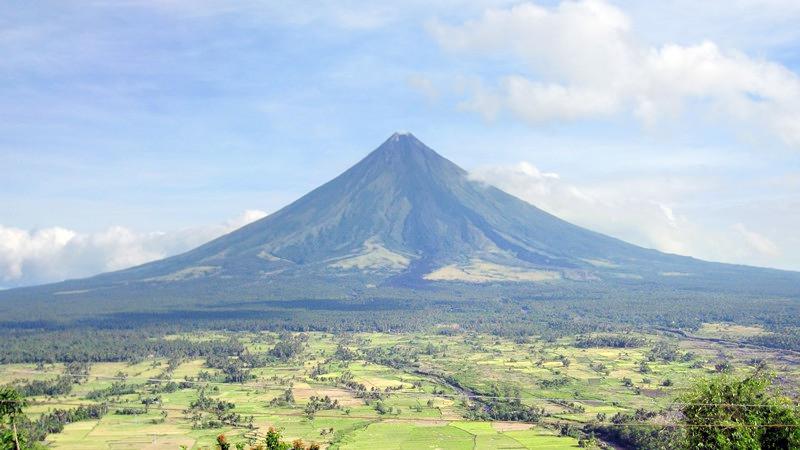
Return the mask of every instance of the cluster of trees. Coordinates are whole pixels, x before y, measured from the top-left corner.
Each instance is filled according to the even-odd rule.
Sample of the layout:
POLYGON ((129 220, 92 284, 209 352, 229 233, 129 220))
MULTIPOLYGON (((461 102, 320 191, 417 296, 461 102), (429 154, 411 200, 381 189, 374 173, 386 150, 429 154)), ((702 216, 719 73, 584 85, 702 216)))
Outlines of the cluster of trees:
MULTIPOLYGON (((638 409, 632 413, 617 413, 611 418, 610 423, 604 423, 605 415, 598 415, 599 423, 587 425, 586 431, 591 434, 595 433, 606 440, 632 449, 663 450, 673 450, 683 448, 684 441, 683 428, 675 426, 662 426, 651 421, 660 414, 642 409, 638 409)), ((671 420, 667 417, 662 417, 664 421, 671 420)))
MULTIPOLYGON (((465 416, 472 420, 496 420, 535 423, 540 421, 541 417, 545 415, 544 409, 524 404, 521 399, 521 392, 517 386, 491 384, 489 391, 476 393, 466 405, 467 409, 465 416)), ((455 377, 446 377, 449 384, 461 388, 461 384, 455 377)))
POLYGON ((62 375, 52 380, 15 381, 13 384, 16 390, 22 395, 26 397, 37 396, 48 396, 52 397, 56 396, 67 395, 72 391, 74 383, 71 377, 62 375))
POLYGON ((318 411, 339 409, 340 407, 338 400, 332 399, 327 395, 323 397, 311 396, 304 409, 304 413, 308 419, 312 420, 318 411))
POLYGON ((604 334, 582 335, 577 337, 575 341, 574 346, 578 348, 594 348, 599 347, 622 348, 635 348, 643 346, 648 342, 642 337, 626 334, 618 333, 620 334, 604 334))
POLYGON ((339 343, 335 352, 334 353, 334 358, 343 361, 349 361, 353 360, 358 359, 359 356, 357 352, 353 351, 349 346, 342 344, 344 343, 339 343))
POLYGON ((88 379, 89 368, 89 364, 74 362, 66 364, 63 374, 54 379, 48 380, 17 380, 12 383, 15 390, 24 397, 41 396, 47 396, 52 397, 66 395, 72 391, 74 385, 84 382, 88 379))
POLYGON ((202 358, 216 354, 238 354, 244 351, 244 346, 236 340, 214 340, 200 341, 184 339, 166 339, 164 328, 147 328, 132 330, 105 330, 76 328, 56 331, 34 330, 4 330, 3 335, 3 346, 0 346, 0 363, 6 364, 13 363, 96 362, 126 362, 137 363, 154 356, 167 358, 188 359, 202 358))
POLYGON ((282 333, 279 338, 279 340, 269 352, 270 355, 279 360, 285 361, 301 353, 309 337, 305 334, 282 333))
POLYGON ((274 398, 269 402, 269 406, 279 406, 283 407, 295 405, 295 399, 291 388, 287 388, 280 396, 274 398))
POLYGON ((236 338, 231 338, 225 352, 209 354, 206 358, 206 367, 220 369, 224 377, 223 381, 227 383, 242 383, 253 378, 251 369, 263 367, 274 361, 285 361, 299 355, 305 347, 309 336, 302 334, 282 333, 274 347, 264 354, 255 354, 246 349, 236 338))
POLYGON ((585 407, 581 404, 566 400, 560 400, 556 399, 551 401, 553 403, 561 406, 571 413, 585 413, 585 407))
POLYGON ((467 406, 466 417, 471 420, 490 420, 511 421, 531 423, 537 423, 545 413, 544 409, 524 404, 518 399, 501 399, 484 398, 480 399, 476 399, 467 406))
POLYGON ((794 327, 789 328, 783 328, 772 330, 774 333, 765 334, 751 337, 745 340, 746 343, 774 348, 790 350, 796 351, 800 351, 800 328, 794 327))
POLYGON ((663 341, 658 341, 651 349, 648 353, 647 357, 649 361, 657 361, 672 362, 679 359, 678 345, 674 343, 663 341))
POLYGON ((564 376, 560 376, 552 379, 545 379, 539 380, 539 385, 544 389, 553 389, 563 387, 570 383, 570 379, 564 376))
POLYGON ((319 450, 320 446, 316 443, 306 444, 300 439, 295 440, 290 443, 282 440, 282 435, 280 430, 270 427, 265 436, 261 442, 239 442, 232 444, 223 433, 216 438, 217 450, 243 450, 247 449, 252 450, 319 450))
POLYGON ((250 373, 250 370, 242 366, 241 363, 237 363, 233 361, 231 361, 221 369, 224 375, 224 382, 229 383, 243 383, 248 380, 255 377, 250 373))
POLYGON ((33 449, 44 448, 39 443, 45 439, 48 434, 61 432, 65 425, 79 421, 100 419, 109 411, 106 404, 83 405, 73 409, 56 409, 40 415, 35 420, 31 420, 24 412, 27 403, 24 397, 12 387, 0 387, 0 449, 12 449, 17 450, 25 448, 33 449))
POLYGON ((114 414, 119 415, 142 415, 147 413, 148 409, 144 407, 122 407, 124 408, 119 408, 114 411, 114 414))
POLYGON ((598 361, 599 362, 590 362, 589 367, 596 372, 600 374, 605 375, 607 376, 610 372, 610 371, 607 366, 603 363, 598 361))
POLYGON ((104 404, 96 404, 92 405, 84 405, 71 409, 56 409, 48 413, 43 414, 37 419, 22 426, 31 440, 39 441, 43 441, 48 434, 62 432, 65 425, 79 421, 96 420, 101 418, 108 413, 108 406, 104 404))
MULTIPOLYGON (((256 367, 262 367, 267 363, 258 361, 262 365, 250 366, 247 361, 253 364, 253 359, 241 359, 239 355, 217 354, 207 356, 205 365, 210 368, 220 369, 224 377, 223 381, 227 383, 242 383, 253 378, 249 369, 256 367)), ((242 353, 242 355, 246 355, 250 353, 242 353)))
MULTIPOLYGON (((373 403, 373 408, 378 414, 383 415, 400 415, 402 411, 400 407, 388 405, 384 402, 379 400, 373 403)), ((421 412, 421 408, 417 410, 421 412)))
POLYGON ((330 371, 329 366, 318 363, 312 370, 309 375, 310 378, 314 380, 321 380, 323 375, 330 371))
POLYGON ((252 416, 244 417, 240 414, 233 411, 235 407, 234 403, 222 400, 213 399, 207 396, 203 386, 198 391, 198 398, 190 403, 189 408, 184 411, 185 416, 192 422, 192 428, 199 429, 218 428, 224 426, 245 426, 252 429, 254 419, 252 416))
POLYGON ((379 364, 398 369, 416 365, 418 363, 420 351, 417 348, 397 345, 389 347, 377 347, 368 349, 363 352, 363 358, 372 363, 379 364))
POLYGON ((368 389, 365 385, 354 380, 353 374, 349 371, 345 370, 336 381, 344 387, 352 391, 355 397, 363 399, 367 402, 374 400, 383 400, 385 396, 383 391, 373 386, 368 389))
POLYGON ((143 385, 132 384, 128 384, 123 380, 116 380, 112 382, 111 386, 91 391, 86 396, 87 399, 96 400, 112 397, 133 394, 137 393, 142 386, 143 385))

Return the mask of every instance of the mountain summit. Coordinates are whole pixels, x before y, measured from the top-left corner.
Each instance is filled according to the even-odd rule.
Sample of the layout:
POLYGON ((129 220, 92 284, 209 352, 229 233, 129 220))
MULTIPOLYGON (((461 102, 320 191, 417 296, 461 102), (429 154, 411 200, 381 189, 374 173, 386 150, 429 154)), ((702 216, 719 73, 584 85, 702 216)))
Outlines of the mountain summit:
POLYGON ((464 281, 471 282, 506 281, 542 281, 563 278, 593 279, 592 267, 632 263, 639 259, 658 258, 662 255, 571 225, 495 188, 471 180, 466 171, 438 154, 409 133, 395 133, 360 162, 336 178, 275 213, 185 254, 118 273, 140 279, 176 279, 207 277, 270 277, 289 271, 346 274, 404 275, 404 279, 464 281))
POLYGON ((644 287, 729 292, 745 290, 783 295, 800 295, 800 275, 795 273, 706 262, 643 248, 572 225, 494 187, 472 180, 467 172, 435 152, 409 133, 396 133, 350 169, 277 212, 183 254, 128 269, 89 278, 0 293, 0 308, 22 298, 37 302, 100 302, 112 309, 126 305, 147 303, 163 307, 173 301, 190 299, 203 304, 222 304, 234 300, 256 300, 329 299, 355 296, 376 298, 407 297, 422 288, 430 298, 439 295, 488 295, 501 291, 510 295, 529 295, 541 290, 593 291, 601 286, 605 289, 639 290, 644 287))

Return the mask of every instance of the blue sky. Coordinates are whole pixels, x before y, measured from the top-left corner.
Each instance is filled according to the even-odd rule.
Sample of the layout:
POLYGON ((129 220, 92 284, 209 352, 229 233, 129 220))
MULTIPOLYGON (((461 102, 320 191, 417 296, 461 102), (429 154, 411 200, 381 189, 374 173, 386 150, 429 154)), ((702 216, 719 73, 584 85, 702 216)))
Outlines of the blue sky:
POLYGON ((295 3, 220 0, 8 1, 0 4, 0 205, 0 286, 10 287, 80 276, 123 267, 179 252, 277 209, 352 165, 396 130, 406 130, 481 178, 571 221, 646 246, 709 259, 800 270, 800 64, 800 5, 794 1, 635 1, 521 2, 456 0, 392 2, 314 1, 295 3))

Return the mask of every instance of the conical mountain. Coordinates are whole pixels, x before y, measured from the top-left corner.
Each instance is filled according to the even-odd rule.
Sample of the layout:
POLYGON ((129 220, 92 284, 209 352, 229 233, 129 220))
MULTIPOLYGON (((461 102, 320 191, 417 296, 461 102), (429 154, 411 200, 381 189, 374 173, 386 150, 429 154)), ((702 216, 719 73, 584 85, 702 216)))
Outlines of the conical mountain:
MULTIPOLYGON (((273 214, 182 255, 117 273, 115 277, 146 279, 171 275, 175 278, 209 276, 247 277, 298 269, 334 272, 399 273, 417 277, 458 279, 460 272, 467 270, 476 275, 471 279, 465 275, 464 281, 483 281, 488 270, 496 272, 488 278, 496 280, 518 280, 527 276, 535 279, 537 269, 558 269, 572 276, 585 277, 591 267, 665 257, 659 253, 642 249, 615 239, 574 226, 493 187, 471 180, 465 171, 426 146, 411 134, 396 133, 352 168, 288 206, 273 214), (451 271, 436 275, 436 270, 446 267, 451 271)), ((539 274, 550 278, 565 275, 560 272, 539 274)))
POLYGON ((113 309, 154 305, 162 308, 189 300, 204 304, 223 304, 235 301, 343 298, 354 295, 373 298, 406 297, 423 288, 428 296, 459 294, 481 296, 500 290, 506 295, 529 295, 539 289, 556 290, 567 287, 575 296, 598 288, 631 292, 658 288, 800 296, 800 273, 705 262, 638 247, 566 222, 496 188, 472 180, 466 172, 407 133, 396 133, 352 168, 275 213, 181 255, 121 271, 39 287, 0 292, 0 307, 31 302, 85 302, 113 309))

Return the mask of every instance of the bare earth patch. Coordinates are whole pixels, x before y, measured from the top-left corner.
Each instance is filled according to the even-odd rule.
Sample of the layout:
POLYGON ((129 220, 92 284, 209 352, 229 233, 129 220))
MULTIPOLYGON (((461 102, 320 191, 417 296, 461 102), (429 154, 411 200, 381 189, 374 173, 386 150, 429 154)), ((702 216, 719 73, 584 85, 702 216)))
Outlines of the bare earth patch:
POLYGON ((515 422, 493 422, 492 427, 497 431, 503 432, 508 431, 522 431, 527 430, 533 427, 533 425, 525 423, 515 422))
POLYGON ((292 389, 293 396, 297 402, 307 402, 313 396, 322 397, 329 396, 331 399, 336 400, 343 406, 358 406, 363 404, 363 401, 353 396, 351 392, 341 388, 331 387, 314 387, 304 383, 297 383, 292 389))
POLYGON ((538 282, 559 280, 561 276, 560 272, 531 269, 527 268, 501 265, 473 258, 468 265, 450 265, 442 267, 424 276, 425 279, 435 281, 463 281, 475 283, 484 283, 501 281, 530 282, 538 282))

